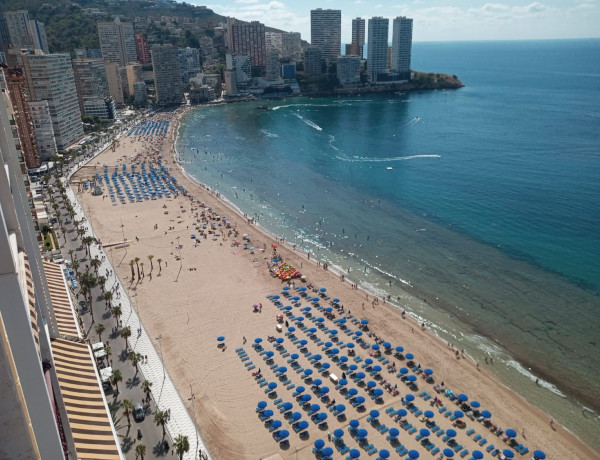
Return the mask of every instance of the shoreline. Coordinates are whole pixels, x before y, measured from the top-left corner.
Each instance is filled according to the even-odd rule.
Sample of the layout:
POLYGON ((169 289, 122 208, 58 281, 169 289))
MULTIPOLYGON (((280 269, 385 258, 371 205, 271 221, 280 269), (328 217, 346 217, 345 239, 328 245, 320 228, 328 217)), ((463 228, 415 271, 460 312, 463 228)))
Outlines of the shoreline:
MULTIPOLYGON (((462 378, 457 379, 456 370, 452 370, 457 366, 468 376, 468 381, 473 380, 474 387, 485 393, 484 400, 500 398, 503 404, 491 404, 494 408, 494 414, 498 413, 498 421, 505 426, 510 422, 504 418, 508 410, 507 405, 525 414, 529 414, 526 419, 531 420, 531 424, 527 422, 528 432, 537 428, 539 432, 529 436, 535 439, 536 437, 549 438, 543 432, 547 431, 547 416, 540 410, 525 400, 520 395, 509 389, 502 383, 485 371, 478 373, 473 363, 463 359, 455 362, 453 356, 445 347, 442 340, 437 335, 421 331, 417 323, 407 322, 402 317, 399 309, 390 305, 378 304, 377 308, 370 309, 360 314, 371 318, 377 332, 384 331, 387 336, 404 336, 400 343, 408 344, 415 341, 411 348, 420 346, 423 357, 427 363, 435 363, 431 365, 444 376, 448 375, 446 382, 450 385, 465 388, 467 384, 462 384, 462 378), (491 388, 495 389, 494 396, 487 397, 491 388), (474 384, 481 379, 483 383, 474 384), (511 397, 517 396, 511 403, 511 397), (541 428, 546 425, 546 429, 541 428)), ((235 221, 239 218, 246 220, 234 206, 205 185, 190 177, 183 166, 176 161, 175 145, 177 137, 174 133, 175 129, 170 131, 163 146, 163 160, 168 166, 171 162, 180 168, 172 168, 173 176, 179 175, 186 181, 193 184, 192 188, 185 184, 197 200, 206 201, 208 205, 214 205, 216 209, 223 208, 227 209, 227 214, 232 213, 236 216, 235 221), (167 155, 170 149, 171 156, 167 155)), ((317 267, 313 259, 312 264, 306 266, 303 270, 310 272, 309 279, 317 285, 321 284, 333 289, 343 291, 339 296, 349 300, 351 304, 356 305, 367 295, 365 292, 351 290, 347 283, 343 283, 317 267)), ((587 457, 592 458, 596 456, 587 445, 583 444, 575 435, 559 430, 561 440, 556 447, 560 452, 564 443, 570 444, 587 457)), ((273 238, 262 226, 243 222, 239 226, 240 230, 249 229, 252 233, 256 232, 260 233, 259 239, 274 243, 273 238)), ((306 261, 306 257, 287 247, 283 247, 281 251, 285 259, 296 264, 297 259, 301 259, 300 267, 306 261)), ((170 344, 164 344, 166 356, 165 362, 171 375, 178 373, 171 370, 171 366, 176 364, 170 360, 171 354, 178 352, 172 348, 177 348, 176 339, 170 344)), ((177 114, 177 133, 181 125, 180 120, 188 110, 184 110, 177 114)), ((186 390, 180 379, 174 378, 180 392, 186 390)), ((140 309, 149 308, 152 305, 144 305, 143 300, 152 300, 141 298, 140 303, 140 309)), ((123 208, 119 207, 114 211, 129 212, 130 204, 123 208)), ((219 441, 209 435, 208 446, 219 441)), ((201 431, 206 427, 207 420, 202 420, 199 424, 201 431)), ((128 267, 124 267, 119 274, 122 278, 128 271, 128 267)), ((262 279, 268 279, 263 272, 260 267, 262 279)), ((268 280, 269 287, 278 284, 268 280)), ((539 447, 544 448, 544 444, 535 441, 539 447)), ((183 202, 187 203, 190 199, 184 198, 183 202)), ((154 203, 152 207, 157 207, 160 203, 154 203)), ((549 444, 555 445, 551 438, 549 444)), ((157 241, 156 237, 148 242, 157 241)), ((149 319, 145 317, 144 324, 149 319)), ((269 290, 273 294, 273 287, 269 290)), ((142 316, 147 314, 143 311, 142 316)), ((175 361, 179 360, 174 356, 175 361)))
MULTIPOLYGON (((429 306, 442 312, 456 316, 462 324, 467 326, 472 333, 490 341, 504 350, 502 346, 486 336, 483 332, 479 331, 475 325, 468 321, 467 317, 447 302, 407 282, 403 282, 400 289, 409 296, 422 300, 429 306)), ((183 175, 194 184, 208 193, 243 219, 243 211, 218 192, 194 177, 185 170, 185 165, 178 161, 180 154, 177 150, 177 143, 182 118, 189 114, 196 107, 189 107, 177 118, 177 134, 173 141, 173 161, 183 175)), ((545 384, 545 390, 552 392, 555 396, 566 399, 574 398, 571 402, 580 406, 582 410, 597 414, 594 410, 586 406, 576 394, 567 395, 560 390, 547 375, 539 370, 535 370, 536 374, 532 375, 545 384)), ((318 268, 314 253, 309 260, 301 251, 294 250, 292 244, 287 242, 282 243, 281 238, 270 232, 257 221, 250 224, 266 237, 276 241, 279 246, 283 245, 289 251, 318 268)), ((492 371, 485 371, 499 384, 518 397, 525 403, 545 414, 545 412, 523 395, 504 382, 492 371)), ((397 314, 401 313, 404 308, 393 301, 383 301, 383 307, 397 314)), ((523 375, 528 369, 535 369, 535 365, 520 359, 516 363, 521 366, 521 371, 513 367, 513 371, 518 372, 523 375)), ((435 332, 440 327, 434 323, 430 323, 438 327, 427 330, 438 341, 440 346, 445 346, 445 340, 435 332)), ((410 321, 414 323, 413 327, 418 327, 420 319, 418 315, 407 312, 410 321)), ((375 296, 380 295, 369 291, 364 287, 359 286, 358 291, 365 295, 375 296)), ((345 272, 342 268, 334 267, 327 270, 337 276, 345 272)), ((466 355, 471 365, 475 368, 478 361, 467 353, 466 355)), ((587 444, 572 431, 563 426, 565 430, 569 431, 574 437, 587 446, 587 444)), ((344 283, 360 282, 346 277, 344 283)), ((534 382, 533 378, 525 377, 534 382)))

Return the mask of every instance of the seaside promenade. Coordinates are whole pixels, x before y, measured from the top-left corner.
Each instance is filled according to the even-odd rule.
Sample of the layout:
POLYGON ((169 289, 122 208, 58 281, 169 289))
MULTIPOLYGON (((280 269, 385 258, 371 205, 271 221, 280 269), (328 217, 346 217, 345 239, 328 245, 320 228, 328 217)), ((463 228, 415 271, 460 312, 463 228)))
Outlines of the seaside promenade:
MULTIPOLYGON (((105 285, 111 287, 121 306, 123 327, 131 327, 132 335, 129 348, 147 358, 139 367, 144 378, 152 383, 152 396, 158 410, 169 410, 170 418, 166 425, 166 429, 172 441, 178 435, 188 436, 190 451, 184 454, 183 459, 188 460, 199 459, 200 450, 206 460, 212 460, 210 453, 187 409, 164 366, 161 350, 157 351, 152 341, 140 320, 128 291, 120 283, 112 262, 111 251, 107 252, 96 244, 90 248, 91 258, 99 258, 102 262, 98 270, 99 273, 111 272, 105 285)), ((100 241, 93 228, 87 220, 85 213, 72 188, 67 186, 67 193, 76 213, 75 219, 80 221, 87 233, 100 241)), ((74 166, 66 176, 67 183, 79 169, 92 161, 105 150, 109 148, 110 142, 101 147, 89 158, 74 166)), ((116 136, 115 141, 125 135, 126 131, 116 136)), ((191 404, 195 404, 196 400, 192 399, 191 404)))

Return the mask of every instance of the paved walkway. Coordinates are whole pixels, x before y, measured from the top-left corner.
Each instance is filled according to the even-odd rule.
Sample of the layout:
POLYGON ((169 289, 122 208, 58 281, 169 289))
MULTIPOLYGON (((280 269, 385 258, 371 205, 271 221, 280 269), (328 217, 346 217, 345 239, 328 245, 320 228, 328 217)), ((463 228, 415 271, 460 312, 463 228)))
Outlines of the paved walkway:
MULTIPOLYGON (((140 371, 146 380, 152 382, 152 397, 159 410, 170 410, 171 416, 166 428, 173 441, 180 434, 188 436, 190 450, 182 458, 186 460, 194 460, 199 459, 199 449, 211 460, 210 454, 171 379, 165 369, 160 356, 143 326, 125 289, 121 284, 115 273, 109 259, 110 255, 105 253, 103 249, 99 249, 97 245, 90 247, 91 257, 105 258, 97 272, 101 275, 106 275, 107 269, 113 273, 107 277, 106 289, 113 288, 114 299, 113 304, 121 303, 123 326, 131 327, 132 335, 129 340, 130 348, 144 356, 148 356, 148 362, 139 366, 140 371)), ((83 210, 71 188, 67 186, 67 193, 76 213, 76 219, 82 221, 82 225, 93 237, 97 237, 87 219, 83 210)), ((80 168, 92 160, 102 151, 110 145, 106 144, 90 158, 76 165, 67 175, 68 180, 80 168)), ((123 133, 115 138, 117 140, 123 133)))

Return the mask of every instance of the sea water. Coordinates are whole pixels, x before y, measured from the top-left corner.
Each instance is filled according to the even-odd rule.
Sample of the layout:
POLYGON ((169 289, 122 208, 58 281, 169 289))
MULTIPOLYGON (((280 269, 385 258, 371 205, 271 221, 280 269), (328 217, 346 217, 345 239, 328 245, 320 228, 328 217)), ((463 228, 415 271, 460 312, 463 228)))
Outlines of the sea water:
POLYGON ((350 280, 403 308, 482 364, 487 357, 495 359, 489 370, 599 449, 597 414, 584 408, 600 409, 600 134, 600 40, 454 43, 415 43, 413 51, 413 69, 456 74, 466 86, 460 90, 420 92, 337 98, 293 98, 270 102, 268 111, 257 107, 263 102, 234 104, 191 111, 182 124, 177 148, 187 172, 217 191, 268 230, 323 261, 350 280))

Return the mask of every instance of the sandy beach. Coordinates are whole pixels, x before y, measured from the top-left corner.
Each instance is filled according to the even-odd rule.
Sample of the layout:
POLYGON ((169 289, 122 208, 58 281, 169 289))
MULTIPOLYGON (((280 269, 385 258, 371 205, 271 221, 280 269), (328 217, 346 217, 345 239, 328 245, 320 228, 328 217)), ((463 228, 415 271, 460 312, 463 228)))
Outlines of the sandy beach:
MULTIPOLYGON (((396 446, 419 450, 422 458, 438 458, 447 446, 442 435, 431 433, 425 437, 441 451, 434 455, 416 438, 421 429, 456 430, 457 456, 466 449, 470 458, 473 450, 489 451, 511 449, 505 438, 507 428, 516 430, 516 444, 526 445, 530 452, 515 458, 531 458, 535 449, 542 449, 550 459, 592 459, 600 457, 575 436, 490 376, 485 369, 455 350, 395 308, 350 285, 303 254, 275 240, 220 200, 216 195, 188 179, 174 160, 173 151, 176 123, 172 123, 164 140, 123 135, 115 149, 108 149, 75 175, 71 182, 85 213, 105 248, 122 283, 127 287, 149 336, 162 338, 154 344, 161 351, 167 370, 215 459, 256 459, 279 455, 283 458, 314 459, 314 440, 323 439, 326 446, 335 447, 328 437, 337 429, 344 429, 343 442, 351 449, 359 449, 362 458, 370 456, 347 429, 354 418, 368 431, 367 443, 378 449, 386 449, 397 459, 396 446), (317 343, 330 341, 330 336, 311 319, 326 316, 290 285, 291 296, 300 296, 299 307, 294 305, 288 315, 306 316, 303 325, 317 330, 313 338, 286 314, 280 324, 277 317, 285 312, 266 296, 279 295, 283 307, 293 303, 284 297, 285 282, 272 276, 268 267, 273 255, 273 245, 277 245, 277 256, 301 272, 307 282, 295 279, 295 287, 312 285, 317 291, 307 290, 313 298, 326 288, 318 303, 323 307, 332 307, 331 299, 338 298, 345 311, 332 310, 334 317, 323 320, 324 327, 339 331, 331 348, 339 348, 338 357, 349 355, 347 346, 340 348, 339 343, 353 343, 360 362, 350 355, 347 364, 357 364, 359 373, 367 359, 382 367, 379 380, 367 373, 363 386, 349 380, 346 388, 356 388, 365 399, 364 410, 358 411, 338 388, 305 355, 321 354, 337 378, 352 372, 336 363, 317 343), (185 187, 190 195, 123 204, 83 189, 78 183, 103 172, 103 165, 108 165, 109 176, 116 167, 141 161, 157 161, 158 151, 177 182, 185 187), (375 336, 414 355, 416 371, 410 370, 407 375, 416 375, 417 388, 410 388, 395 374, 408 362, 382 352, 389 363, 381 364, 371 347, 363 350, 353 334, 346 334, 337 320, 349 314, 358 320, 367 319, 369 323, 361 338, 369 345, 375 344, 375 336), (504 431, 498 436, 483 423, 465 416, 457 420, 465 421, 465 427, 455 427, 454 421, 440 413, 441 406, 453 412, 461 408, 438 388, 441 383, 456 395, 463 393, 482 404, 479 410, 491 411, 490 423, 504 431), (289 361, 294 353, 300 354, 296 362, 302 369, 313 369, 312 380, 319 379, 329 388, 328 399, 345 405, 345 417, 337 418, 289 361), (257 413, 257 403, 263 400, 289 433, 289 445, 281 447, 257 413), (328 415, 326 428, 317 426, 293 395, 299 386, 305 386, 304 393, 328 415), (308 425, 305 436, 300 437, 274 401, 293 402, 292 412, 299 412, 308 425), (410 435, 386 409, 407 409, 403 397, 414 393, 416 410, 402 417, 417 430, 410 435), (277 382, 276 394, 268 395, 253 374, 260 369, 265 382, 277 382), (295 338, 307 341, 305 354, 286 333, 285 321, 295 328, 295 338), (366 383, 372 380, 384 392, 380 403, 371 398, 366 383), (389 443, 389 430, 377 429, 380 424, 400 430, 397 444, 389 443), (269 363, 288 367, 283 379, 276 376, 269 363), (283 338, 282 346, 289 354, 279 351, 267 337, 283 338), (433 383, 423 379, 422 369, 433 368, 433 383), (379 422, 367 422, 372 409, 380 411, 379 422), (396 397, 384 387, 383 379, 398 388, 396 397), (137 256, 143 276, 138 280, 136 265, 129 265, 137 256), (260 349, 275 352, 268 364, 260 349), (434 411, 430 422, 417 412, 434 411), (191 390, 196 396, 194 409, 188 400, 191 390), (218 346, 217 336, 225 336, 224 346, 218 346), (488 441, 481 445, 474 439, 479 435, 488 441), (300 310, 309 305, 311 318, 300 310), (247 370, 246 362, 252 361, 255 369, 247 370), (259 350, 252 344, 262 337, 259 350), (235 352, 242 347, 246 355, 235 352), (420 396, 425 391, 431 398, 420 396), (439 397, 440 404, 431 405, 439 397)), ((354 332, 361 329, 348 318, 346 326, 354 332)), ((335 451, 334 458, 346 458, 349 454, 335 451)))

